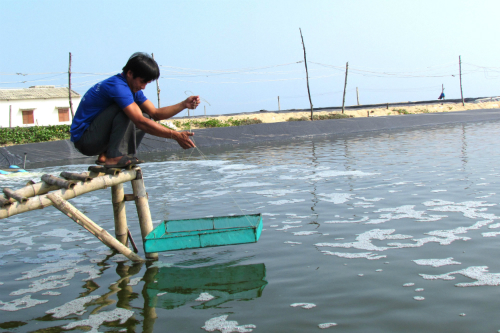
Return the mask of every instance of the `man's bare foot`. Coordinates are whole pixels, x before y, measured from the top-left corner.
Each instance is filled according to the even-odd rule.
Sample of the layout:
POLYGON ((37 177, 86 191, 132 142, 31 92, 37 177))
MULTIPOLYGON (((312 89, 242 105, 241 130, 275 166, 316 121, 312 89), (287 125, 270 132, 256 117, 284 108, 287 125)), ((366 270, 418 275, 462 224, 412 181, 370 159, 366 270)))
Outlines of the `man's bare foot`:
POLYGON ((107 160, 106 155, 106 153, 103 153, 99 154, 98 158, 96 162, 96 163, 101 164, 105 164, 107 160))

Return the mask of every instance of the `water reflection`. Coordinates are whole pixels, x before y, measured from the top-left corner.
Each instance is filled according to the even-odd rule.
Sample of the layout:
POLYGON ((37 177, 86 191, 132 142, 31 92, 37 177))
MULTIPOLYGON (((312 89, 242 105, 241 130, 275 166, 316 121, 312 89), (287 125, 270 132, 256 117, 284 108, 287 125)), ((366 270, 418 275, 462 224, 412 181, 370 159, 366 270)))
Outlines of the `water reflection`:
POLYGON ((165 309, 173 309, 197 300, 202 293, 207 293, 214 298, 202 302, 191 307, 195 309, 203 309, 216 307, 229 301, 238 300, 251 300, 261 296, 264 288, 267 283, 265 264, 242 265, 232 266, 233 262, 195 268, 175 267, 150 267, 147 271, 144 278, 146 282, 144 289, 145 307, 157 307, 165 309))

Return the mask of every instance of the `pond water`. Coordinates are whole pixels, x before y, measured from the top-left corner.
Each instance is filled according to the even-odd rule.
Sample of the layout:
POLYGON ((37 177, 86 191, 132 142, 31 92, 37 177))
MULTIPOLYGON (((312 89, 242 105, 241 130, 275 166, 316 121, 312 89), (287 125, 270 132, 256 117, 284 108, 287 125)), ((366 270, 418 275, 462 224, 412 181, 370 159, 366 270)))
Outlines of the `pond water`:
MULTIPOLYGON (((53 207, 14 216, 0 221, 0 329, 4 332, 176 332, 311 332, 323 330, 334 332, 495 332, 500 330, 498 313, 500 276, 499 248, 500 222, 497 188, 500 180, 498 140, 500 122, 485 122, 294 142, 287 144, 246 147, 201 156, 198 152, 148 157, 149 162, 142 166, 154 224, 170 219, 263 213, 264 229, 258 243, 160 253, 158 263, 133 264, 121 255, 112 253, 92 236, 53 207)), ((113 235, 113 219, 110 190, 100 190, 69 201, 113 235)), ((30 175, 2 177, 1 186, 16 189, 46 173, 57 175, 62 171, 81 172, 86 170, 87 164, 35 169, 30 175)), ((134 204, 127 203, 128 223, 137 244, 142 245, 134 204)), ((125 193, 132 193, 128 184, 125 193)))

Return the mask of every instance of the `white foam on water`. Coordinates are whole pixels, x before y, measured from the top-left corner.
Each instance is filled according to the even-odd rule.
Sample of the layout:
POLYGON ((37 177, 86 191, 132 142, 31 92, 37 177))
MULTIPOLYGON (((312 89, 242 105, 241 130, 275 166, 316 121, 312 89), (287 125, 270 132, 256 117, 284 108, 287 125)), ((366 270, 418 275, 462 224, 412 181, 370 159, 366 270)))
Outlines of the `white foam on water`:
POLYGON ((496 224, 492 224, 487 227, 490 229, 495 229, 500 228, 500 223, 494 223, 496 224))
POLYGON ((362 223, 367 221, 370 219, 367 217, 362 217, 361 219, 357 220, 338 220, 326 221, 323 223, 328 224, 339 224, 356 223, 362 223))
POLYGON ((55 275, 45 278, 38 280, 32 282, 27 289, 22 289, 15 291, 11 292, 10 295, 21 295, 27 293, 33 293, 45 290, 49 290, 62 288, 71 285, 68 281, 74 278, 76 273, 86 273, 90 276, 82 281, 92 280, 100 277, 100 272, 93 266, 78 266, 67 270, 67 273, 63 275, 55 275))
POLYGON ((142 279, 142 277, 138 277, 130 279, 129 284, 128 282, 128 286, 136 286, 142 279))
POLYGON ((298 224, 303 222, 301 221, 284 221, 281 223, 286 224, 298 224))
POLYGON ((421 296, 414 296, 413 298, 418 301, 422 301, 426 299, 425 298, 421 296))
POLYGON ((439 267, 449 265, 459 265, 462 263, 455 261, 454 262, 452 257, 448 257, 450 258, 442 259, 425 259, 411 260, 414 262, 418 265, 437 267, 439 267))
POLYGON ((300 245, 303 243, 299 242, 287 241, 283 242, 286 244, 300 245))
POLYGON ((42 295, 47 296, 58 296, 62 294, 60 292, 48 291, 44 293, 42 293, 42 295))
POLYGON ((33 238, 37 237, 41 237, 37 235, 33 235, 35 236, 31 236, 16 238, 9 240, 4 241, 0 241, 0 245, 4 245, 9 246, 16 244, 25 244, 29 246, 34 245, 33 238))
POLYGON ((159 292, 161 293, 157 293, 158 298, 159 297, 163 295, 167 294, 167 292, 159 292))
POLYGON ((325 247, 352 248, 363 250, 374 251, 384 251, 392 247, 382 247, 376 246, 370 241, 374 240, 378 240, 409 239, 413 236, 396 234, 394 236, 395 229, 374 229, 365 232, 361 234, 356 237, 355 242, 339 243, 318 243, 314 246, 325 247))
POLYGON ((283 200, 273 201, 269 201, 268 204, 273 205, 281 205, 294 203, 303 202, 306 200, 304 199, 292 199, 290 200, 283 200))
POLYGON ((289 306, 294 307, 300 307, 304 309, 311 309, 315 307, 316 307, 316 305, 312 303, 294 303, 289 306))
POLYGON ((275 228, 279 227, 279 225, 271 225, 268 227, 275 228))
POLYGON ((384 200, 384 198, 380 198, 376 197, 377 198, 368 199, 364 197, 356 197, 356 199, 358 199, 368 202, 377 202, 383 200, 384 200))
POLYGON ((355 194, 341 193, 329 193, 331 194, 323 193, 319 193, 318 196, 319 200, 327 202, 331 202, 335 204, 341 204, 346 202, 350 200, 354 195, 355 194))
POLYGON ((281 214, 266 213, 262 213, 263 216, 278 216, 281 214))
POLYGON ((249 192, 247 193, 261 195, 265 197, 280 197, 284 196, 288 194, 293 194, 295 193, 306 192, 302 190, 292 189, 276 189, 274 190, 265 190, 249 192))
POLYGON ((31 299, 31 295, 27 295, 19 299, 16 299, 12 301, 8 302, 5 303, 0 300, 0 310, 5 311, 9 311, 11 312, 20 310, 36 306, 37 305, 42 304, 48 302, 48 300, 43 300, 31 299))
POLYGON ((486 237, 497 237, 495 236, 500 235, 500 232, 486 232, 481 234, 483 235, 481 236, 486 237))
POLYGON ((293 232, 292 231, 293 235, 298 236, 306 236, 313 235, 318 233, 318 231, 301 231, 299 232, 293 232))
POLYGON ((439 275, 418 274, 427 280, 436 280, 440 279, 445 280, 454 280, 455 278, 453 275, 459 274, 477 281, 469 283, 459 283, 454 286, 460 287, 483 286, 500 286, 500 273, 488 273, 488 266, 472 266, 465 269, 457 271, 447 273, 439 275))
POLYGON ((393 208, 384 208, 374 211, 375 213, 386 212, 390 212, 387 214, 381 214, 378 220, 366 223, 368 224, 377 224, 382 222, 379 220, 384 220, 386 221, 403 219, 405 218, 414 219, 419 222, 434 222, 446 217, 448 216, 443 215, 433 215, 427 216, 426 211, 418 211, 414 210, 415 205, 404 205, 399 207, 393 208))
POLYGON ((215 298, 214 296, 206 292, 203 292, 194 300, 200 302, 204 302, 209 301, 215 298))
POLYGON ((45 314, 52 314, 52 317, 57 318, 62 318, 67 316, 71 314, 75 314, 81 316, 86 312, 85 305, 93 300, 102 297, 98 295, 93 295, 91 296, 87 296, 70 301, 60 306, 46 311, 45 314))
POLYGON ((285 225, 281 228, 277 229, 274 230, 285 231, 289 229, 298 228, 303 226, 301 225, 296 225, 298 226, 292 225, 294 226, 290 225, 285 225))
POLYGON ((123 324, 130 318, 134 315, 135 312, 121 308, 113 309, 115 310, 90 315, 88 319, 74 322, 64 326, 62 328, 67 330, 72 329, 76 327, 83 326, 90 326, 91 330, 86 332, 93 333, 99 333, 98 330, 101 325, 105 322, 111 322, 119 320, 120 324, 123 324))
POLYGON ((332 327, 337 326, 337 323, 336 323, 330 322, 332 323, 323 323, 318 325, 318 326, 320 329, 324 329, 332 327))
POLYGON ((431 193, 448 192, 447 191, 447 190, 442 189, 440 190, 432 190, 431 193))
POLYGON ((240 183, 232 186, 230 187, 239 188, 257 187, 271 186, 275 184, 269 183, 249 182, 245 182, 247 183, 240 183))
POLYGON ((203 330, 210 332, 219 331, 222 333, 226 333, 237 332, 242 333, 251 332, 257 327, 252 324, 242 325, 238 325, 238 321, 227 321, 228 315, 223 315, 218 317, 212 318, 205 322, 205 325, 200 328, 205 329, 203 330))
POLYGON ((378 255, 371 253, 373 252, 361 253, 354 253, 336 252, 326 251, 322 251, 320 252, 326 254, 324 255, 329 255, 336 256, 341 258, 354 259, 358 259, 362 258, 370 260, 376 260, 388 257, 385 255, 378 255))
POLYGON ((376 272, 382 272, 384 270, 382 269, 377 269, 376 272))
POLYGON ((62 238, 60 242, 69 242, 87 240, 94 239, 94 237, 82 232, 78 231, 72 231, 65 229, 54 229, 54 230, 42 233, 42 236, 47 236, 58 237, 62 238))
POLYGON ((403 287, 410 287, 415 285, 415 283, 407 283, 403 284, 403 287))
POLYGON ((424 288, 417 288, 416 287, 415 292, 420 292, 424 291, 424 288))
POLYGON ((221 196, 222 196, 232 192, 223 190, 219 191, 212 190, 208 190, 206 191, 200 192, 198 196, 196 197, 201 198, 209 198, 221 196))

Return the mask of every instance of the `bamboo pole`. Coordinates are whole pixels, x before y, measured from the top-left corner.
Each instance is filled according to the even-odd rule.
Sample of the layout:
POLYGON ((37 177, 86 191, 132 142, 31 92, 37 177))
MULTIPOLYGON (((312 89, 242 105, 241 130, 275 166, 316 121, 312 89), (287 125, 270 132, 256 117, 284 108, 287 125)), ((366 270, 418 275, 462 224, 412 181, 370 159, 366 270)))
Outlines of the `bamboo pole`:
POLYGON ((112 201, 113 208, 115 229, 115 233, 116 239, 126 246, 128 245, 128 228, 127 224, 125 204, 124 197, 124 189, 123 184, 118 184, 111 187, 112 201))
POLYGON ((278 109, 280 112, 280 99, 278 95, 278 109))
POLYGON ((13 127, 12 126, 12 105, 9 105, 9 128, 13 127))
POLYGON ((342 114, 344 114, 345 106, 345 98, 347 82, 348 70, 348 63, 347 61, 346 66, 345 80, 343 96, 342 109, 342 114))
POLYGON ((77 223, 89 231, 106 245, 111 248, 116 250, 127 257, 129 259, 135 262, 143 262, 143 259, 113 237, 105 230, 96 224, 67 201, 54 193, 50 193, 46 196, 52 202, 55 207, 72 219, 77 223))
POLYGON ((10 199, 13 199, 19 202, 27 202, 28 200, 28 198, 19 195, 9 188, 3 188, 3 192, 6 197, 10 199))
POLYGON ((357 105, 360 105, 359 100, 359 94, 358 87, 356 87, 356 91, 357 101, 357 105))
POLYGON ((69 90, 68 88, 69 94, 69 102, 72 119, 74 118, 73 104, 72 101, 71 82, 71 68, 72 56, 70 51, 69 56, 69 67, 68 72, 69 90))
MULTIPOLYGON (((136 178, 136 169, 124 170, 117 175, 108 175, 97 177, 88 182, 84 183, 82 182, 77 184, 71 189, 61 189, 54 192, 53 193, 62 197, 63 199, 68 200, 82 194, 97 190, 102 189, 132 180, 136 178)), ((41 209, 52 205, 52 201, 45 195, 38 195, 38 196, 31 198, 26 203, 20 203, 16 202, 6 207, 0 209, 0 219, 6 218, 21 213, 37 209, 41 209)), ((37 185, 36 183, 33 187, 37 185)))
MULTIPOLYGON (((144 246, 146 236, 153 230, 153 226, 149 206, 148 199, 142 175, 142 171, 139 169, 137 169, 137 177, 131 181, 137 210, 143 243, 144 246)), ((146 259, 158 260, 158 253, 146 253, 146 259)))
POLYGON ((83 174, 66 172, 61 172, 60 176, 63 178, 71 180, 79 181, 83 181, 84 182, 92 180, 94 177, 90 177, 88 173, 81 173, 83 174))
POLYGON ((465 105, 464 102, 463 94, 462 83, 462 79, 461 62, 461 57, 459 54, 459 72, 460 80, 460 84, 461 98, 463 107, 465 105))
MULTIPOLYGON (((158 108, 162 107, 160 105, 160 90, 161 92, 159 85, 159 77, 156 81, 157 89, 157 94, 158 104, 158 108)), ((154 55, 152 52, 152 58, 154 61, 154 55)))
POLYGON ((306 53, 305 46, 302 34, 300 27, 299 29, 300 33, 303 47, 304 59, 306 74, 307 87, 310 104, 311 114, 311 121, 313 121, 313 106, 311 98, 309 83, 308 74, 307 62, 306 57, 306 53))
POLYGON ((44 174, 41 178, 42 181, 48 184, 58 186, 58 188, 63 188, 68 189, 72 188, 77 184, 73 181, 70 181, 59 178, 48 174, 44 174))

